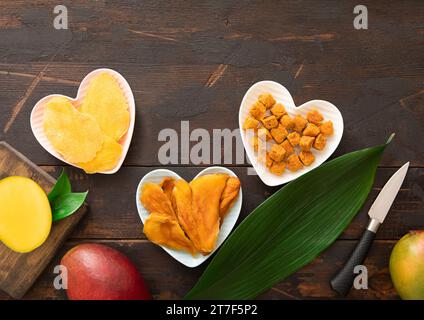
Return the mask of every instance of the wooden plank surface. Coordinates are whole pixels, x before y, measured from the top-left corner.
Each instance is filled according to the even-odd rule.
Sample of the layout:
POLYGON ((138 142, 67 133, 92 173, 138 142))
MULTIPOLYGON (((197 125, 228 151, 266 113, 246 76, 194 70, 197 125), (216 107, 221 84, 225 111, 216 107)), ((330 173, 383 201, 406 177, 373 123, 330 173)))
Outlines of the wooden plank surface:
MULTIPOLYGON (((206 267, 202 266, 194 269, 189 269, 176 262, 160 248, 145 240, 91 240, 90 242, 102 243, 116 248, 130 257, 144 277, 155 299, 179 299, 189 291, 206 267)), ((258 299, 300 299, 337 298, 329 285, 329 280, 339 269, 356 243, 355 241, 345 241, 339 240, 312 263, 261 295, 258 299)), ((397 295, 391 283, 387 265, 388 260, 395 241, 377 240, 374 244, 365 263, 368 269, 369 277, 369 290, 352 290, 347 298, 358 299, 396 299, 397 295)), ((30 299, 62 299, 66 298, 65 290, 56 290, 52 284, 57 274, 53 274, 53 270, 67 250, 82 242, 80 241, 69 241, 52 262, 25 298, 30 299)), ((7 296, 0 293, 0 298, 7 299, 7 296)))
MULTIPOLYGON (((0 1, 0 139, 12 144, 53 176, 57 176, 63 164, 43 150, 33 137, 29 124, 29 116, 33 105, 46 94, 60 93, 75 97, 80 82, 87 73, 98 67, 110 67, 123 74, 133 89, 137 108, 137 117, 133 140, 123 168, 114 176, 88 175, 77 169, 69 169, 72 183, 81 190, 90 189, 89 204, 91 209, 65 246, 25 298, 65 299, 65 293, 52 288, 52 269, 66 250, 78 243, 93 241, 105 243, 120 249, 132 259, 145 277, 156 298, 181 298, 197 279, 204 267, 190 270, 180 265, 144 238, 135 206, 135 189, 140 178, 152 169, 164 165, 158 161, 158 150, 163 143, 157 139, 159 132, 166 127, 180 131, 181 121, 190 121, 190 129, 203 128, 212 133, 214 129, 237 129, 239 105, 246 90, 257 81, 266 79, 278 81, 290 90, 297 105, 318 98, 332 101, 341 111, 345 121, 344 137, 333 157, 358 149, 384 142, 391 132, 396 132, 396 137, 384 155, 377 173, 375 186, 364 208, 335 244, 313 263, 265 293, 260 297, 272 299, 335 298, 327 282, 352 249, 367 222, 366 211, 378 192, 396 168, 410 160, 412 167, 372 250, 366 263, 370 271, 370 290, 352 292, 348 298, 367 299, 391 299, 397 297, 391 283, 387 268, 390 251, 396 241, 409 230, 424 228, 424 107, 424 28, 422 23, 424 1, 374 1, 366 3, 369 14, 369 30, 354 30, 353 25, 355 1, 168 1, 62 1, 68 7, 70 30, 55 30, 52 25, 55 1, 47 0, 26 1, 20 0, 0 1)), ((234 164, 229 165, 241 178, 245 195, 240 221, 277 189, 264 186, 257 177, 246 175, 246 164, 234 164)), ((203 166, 172 164, 166 166, 187 178, 192 178, 203 166)), ((233 161, 236 146, 233 141, 233 161)))
MULTIPOLYGON (((49 237, 42 246, 31 252, 25 254, 14 252, 4 245, 0 243, 0 289, 7 293, 11 296, 17 298, 21 298, 27 291, 42 272, 46 266, 55 255, 60 247, 87 211, 87 207, 83 206, 74 214, 68 219, 64 219, 53 224, 49 237)), ((6 143, 0 141, 0 179, 16 175, 30 178, 36 181, 47 193, 53 187, 55 180, 6 143)))

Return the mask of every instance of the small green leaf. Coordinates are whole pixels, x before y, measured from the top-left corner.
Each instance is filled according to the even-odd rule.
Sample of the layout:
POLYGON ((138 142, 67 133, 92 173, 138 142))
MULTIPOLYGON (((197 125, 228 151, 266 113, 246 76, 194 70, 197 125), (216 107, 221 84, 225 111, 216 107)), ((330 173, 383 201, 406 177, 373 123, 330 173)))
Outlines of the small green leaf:
POLYGON ((87 196, 88 191, 81 193, 69 193, 61 195, 51 202, 52 216, 53 221, 57 221, 69 216, 79 209, 84 202, 87 196))
POLYGON ((49 194, 48 197, 49 202, 53 201, 58 197, 66 194, 71 193, 71 185, 68 177, 64 169, 62 169, 62 172, 53 188, 49 194))

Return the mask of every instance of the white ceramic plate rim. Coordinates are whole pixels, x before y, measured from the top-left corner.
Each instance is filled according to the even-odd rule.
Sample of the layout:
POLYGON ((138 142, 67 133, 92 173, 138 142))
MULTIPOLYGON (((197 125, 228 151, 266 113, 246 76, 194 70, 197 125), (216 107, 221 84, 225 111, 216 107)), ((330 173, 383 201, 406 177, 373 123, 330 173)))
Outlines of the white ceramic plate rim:
MULTIPOLYGON (((311 100, 297 107, 290 93, 282 84, 269 80, 265 80, 256 83, 248 89, 242 100, 239 111, 239 126, 244 147, 249 160, 261 180, 268 186, 275 186, 284 184, 295 179, 319 166, 326 161, 337 148, 342 138, 344 128, 342 115, 336 106, 329 102, 324 100, 311 100), (253 148, 248 142, 245 132, 242 128, 246 115, 251 105, 247 103, 253 91, 257 91, 261 93, 269 92, 271 87, 274 90, 278 90, 285 99, 283 103, 289 115, 300 114, 306 116, 306 112, 314 108, 320 110, 320 106, 327 108, 335 115, 332 119, 334 126, 334 135, 328 138, 325 150, 314 152, 316 159, 312 165, 304 168, 294 173, 287 170, 280 176, 274 175, 261 163, 257 161, 253 148)), ((282 102, 276 97, 277 102, 282 102)))
POLYGON ((90 79, 100 73, 106 72, 112 75, 119 83, 123 88, 126 98, 127 96, 128 109, 130 113, 130 123, 127 132, 120 141, 123 148, 120 160, 114 168, 108 171, 98 172, 104 174, 112 174, 117 172, 121 168, 129 149, 133 134, 135 123, 135 111, 136 111, 133 93, 127 81, 121 74, 114 70, 106 68, 101 68, 92 71, 84 77, 79 86, 76 98, 72 98, 61 94, 52 94, 44 97, 37 102, 33 108, 31 113, 30 120, 31 128, 34 135, 37 140, 45 150, 58 159, 72 166, 79 168, 81 167, 78 166, 65 160, 53 147, 45 136, 44 130, 37 130, 35 124, 35 119, 38 113, 43 112, 45 103, 50 99, 54 97, 62 97, 71 100, 73 103, 82 101, 84 97, 83 92, 84 88, 89 84, 90 79))
MULTIPOLYGON (((206 256, 199 254, 193 257, 190 253, 161 246, 165 251, 175 259, 184 265, 191 268, 198 266, 208 259, 222 244, 230 234, 236 223, 240 214, 242 205, 242 188, 240 187, 239 195, 233 205, 230 209, 220 229, 215 249, 210 254, 206 256)), ((149 212, 144 207, 139 198, 142 186, 147 182, 160 182, 163 177, 172 177, 178 179, 182 179, 178 174, 173 171, 166 169, 156 169, 146 174, 139 182, 136 193, 136 204, 139 216, 143 224, 149 215, 149 212)), ((232 176, 237 177, 235 173, 229 169, 222 167, 217 166, 213 167, 208 167, 197 174, 193 179, 206 174, 221 173, 225 173, 232 176)))

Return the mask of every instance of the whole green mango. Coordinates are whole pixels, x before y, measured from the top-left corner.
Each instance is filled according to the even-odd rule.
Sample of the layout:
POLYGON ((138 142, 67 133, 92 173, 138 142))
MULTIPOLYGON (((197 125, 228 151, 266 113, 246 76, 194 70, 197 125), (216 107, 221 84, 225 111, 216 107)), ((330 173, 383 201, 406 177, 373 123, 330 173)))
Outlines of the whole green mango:
POLYGON ((424 300, 424 230, 412 231, 401 238, 395 246, 391 254, 390 261, 390 271, 393 283, 400 297, 405 300, 424 300))

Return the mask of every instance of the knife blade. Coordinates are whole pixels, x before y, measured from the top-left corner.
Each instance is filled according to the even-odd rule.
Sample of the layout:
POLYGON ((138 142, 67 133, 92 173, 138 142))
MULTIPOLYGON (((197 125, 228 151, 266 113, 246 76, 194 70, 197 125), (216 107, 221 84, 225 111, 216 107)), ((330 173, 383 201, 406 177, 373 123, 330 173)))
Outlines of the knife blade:
POLYGON ((387 182, 382 189, 373 203, 368 213, 370 220, 368 225, 356 247, 344 266, 330 282, 332 289, 342 296, 346 296, 352 286, 355 276, 354 270, 357 265, 362 265, 375 237, 379 227, 384 221, 405 178, 409 167, 409 161, 397 170, 387 182))

